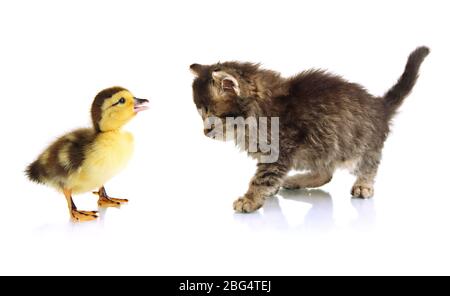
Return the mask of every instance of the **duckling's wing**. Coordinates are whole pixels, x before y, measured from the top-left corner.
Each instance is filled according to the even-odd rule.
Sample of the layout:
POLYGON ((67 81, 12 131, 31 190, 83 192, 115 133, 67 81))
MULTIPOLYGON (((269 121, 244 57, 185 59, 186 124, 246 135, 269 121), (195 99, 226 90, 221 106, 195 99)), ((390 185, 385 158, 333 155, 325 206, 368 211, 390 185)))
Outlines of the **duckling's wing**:
POLYGON ((81 167, 86 156, 86 153, 94 141, 96 134, 93 129, 77 129, 59 138, 44 151, 35 162, 34 162, 27 168, 26 172, 30 179, 37 182, 46 183, 48 182, 60 184, 62 186, 69 175, 81 167))
POLYGON ((86 153, 94 142, 96 134, 93 129, 79 129, 72 132, 65 137, 65 143, 62 147, 58 154, 59 165, 65 168, 65 170, 69 173, 78 169, 83 163, 86 157, 86 153))

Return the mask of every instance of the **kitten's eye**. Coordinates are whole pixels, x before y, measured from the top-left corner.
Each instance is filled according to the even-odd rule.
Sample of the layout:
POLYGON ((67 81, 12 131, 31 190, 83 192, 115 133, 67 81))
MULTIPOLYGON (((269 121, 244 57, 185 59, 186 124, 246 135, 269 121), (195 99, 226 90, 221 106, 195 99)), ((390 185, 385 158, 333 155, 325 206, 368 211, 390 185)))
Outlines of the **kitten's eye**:
POLYGON ((220 71, 220 68, 217 67, 213 69, 213 72, 217 72, 220 71))

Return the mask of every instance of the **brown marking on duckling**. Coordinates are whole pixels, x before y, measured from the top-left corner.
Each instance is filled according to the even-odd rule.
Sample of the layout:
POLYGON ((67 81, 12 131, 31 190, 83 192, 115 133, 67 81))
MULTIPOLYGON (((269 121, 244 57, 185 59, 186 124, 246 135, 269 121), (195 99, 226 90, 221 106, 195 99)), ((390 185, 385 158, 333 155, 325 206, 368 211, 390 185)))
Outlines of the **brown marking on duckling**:
MULTIPOLYGON (((26 170, 26 174, 31 180, 42 184, 46 178, 65 178, 71 173, 75 171, 82 165, 86 152, 95 139, 95 134, 94 130, 85 128, 76 130, 67 135, 65 135, 56 140, 50 147, 39 156, 38 160, 29 166, 26 170)), ((64 181, 60 186, 64 187, 64 181)))
POLYGON ((43 165, 46 165, 47 162, 49 157, 49 151, 45 151, 39 158, 39 162, 43 165))
POLYGON ((64 168, 69 168, 71 167, 71 163, 69 157, 69 149, 71 145, 70 142, 65 142, 57 153, 59 165, 64 168))
POLYGON ((75 170, 79 168, 82 164, 85 158, 86 151, 88 150, 95 139, 95 132, 91 129, 84 129, 75 131, 72 135, 74 138, 71 143, 69 150, 69 157, 72 169, 75 170))
POLYGON ((111 97, 115 94, 121 91, 127 91, 127 89, 117 86, 116 86, 104 90, 97 94, 92 105, 91 110, 91 114, 92 120, 94 127, 97 132, 101 132, 101 130, 99 124, 102 118, 102 107, 105 100, 111 97))
POLYGON ((47 173, 45 169, 45 167, 38 159, 32 163, 26 168, 25 173, 26 175, 31 181, 42 184, 44 183, 44 180, 47 175, 47 173))

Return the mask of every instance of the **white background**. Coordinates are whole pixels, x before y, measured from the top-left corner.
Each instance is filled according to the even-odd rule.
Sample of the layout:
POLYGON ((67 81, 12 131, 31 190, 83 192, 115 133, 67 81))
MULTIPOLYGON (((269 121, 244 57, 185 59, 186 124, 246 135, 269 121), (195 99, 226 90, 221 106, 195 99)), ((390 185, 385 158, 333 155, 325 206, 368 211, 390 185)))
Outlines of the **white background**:
MULTIPOLYGON (((449 66, 448 11, 444 1, 268 1, 44 1, 2 1, 0 5, 1 170, 0 257, 0 274, 60 274, 193 275, 446 274, 450 274, 450 196, 448 191, 449 143, 448 139, 449 115, 448 70, 449 66), (332 182, 316 191, 282 192, 257 213, 242 215, 233 213, 232 202, 244 193, 256 164, 228 143, 215 142, 203 136, 202 124, 192 100, 192 76, 188 69, 191 63, 213 63, 232 59, 258 62, 287 76, 311 67, 326 68, 364 86, 374 95, 382 95, 402 73, 408 54, 418 45, 428 45, 433 50, 421 69, 421 76, 411 96, 407 98, 394 122, 393 131, 386 143, 375 189, 375 198, 371 200, 351 200, 349 192, 355 178, 344 171, 337 171, 332 182), (128 168, 106 185, 112 196, 130 198, 129 206, 106 210, 98 222, 75 225, 70 223, 65 199, 52 189, 31 183, 24 177, 23 170, 56 137, 74 128, 89 125, 89 110, 92 99, 99 90, 114 85, 127 86, 136 96, 151 99, 151 110, 141 114, 126 127, 135 134, 136 152, 128 168)), ((97 209, 95 196, 86 194, 74 197, 78 208, 86 210, 97 209)))

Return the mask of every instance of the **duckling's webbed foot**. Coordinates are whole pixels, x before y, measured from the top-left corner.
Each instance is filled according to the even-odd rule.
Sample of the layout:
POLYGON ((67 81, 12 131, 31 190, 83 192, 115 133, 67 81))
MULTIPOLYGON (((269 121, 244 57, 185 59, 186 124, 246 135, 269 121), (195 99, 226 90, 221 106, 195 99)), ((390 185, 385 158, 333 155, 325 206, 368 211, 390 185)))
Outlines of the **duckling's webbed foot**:
POLYGON ((98 192, 92 192, 95 194, 99 196, 98 205, 101 207, 120 207, 121 204, 128 203, 128 200, 126 199, 113 198, 108 196, 104 187, 101 187, 98 192))
POLYGON ((94 220, 98 218, 97 213, 96 211, 84 211, 73 209, 71 211, 71 217, 73 221, 78 222, 83 222, 90 221, 94 220))
POLYGON ((69 210, 71 217, 72 221, 77 222, 83 222, 90 221, 94 220, 98 218, 97 213, 99 212, 95 211, 82 211, 77 209, 72 199, 71 193, 73 193, 68 189, 64 189, 63 191, 67 201, 69 210))

